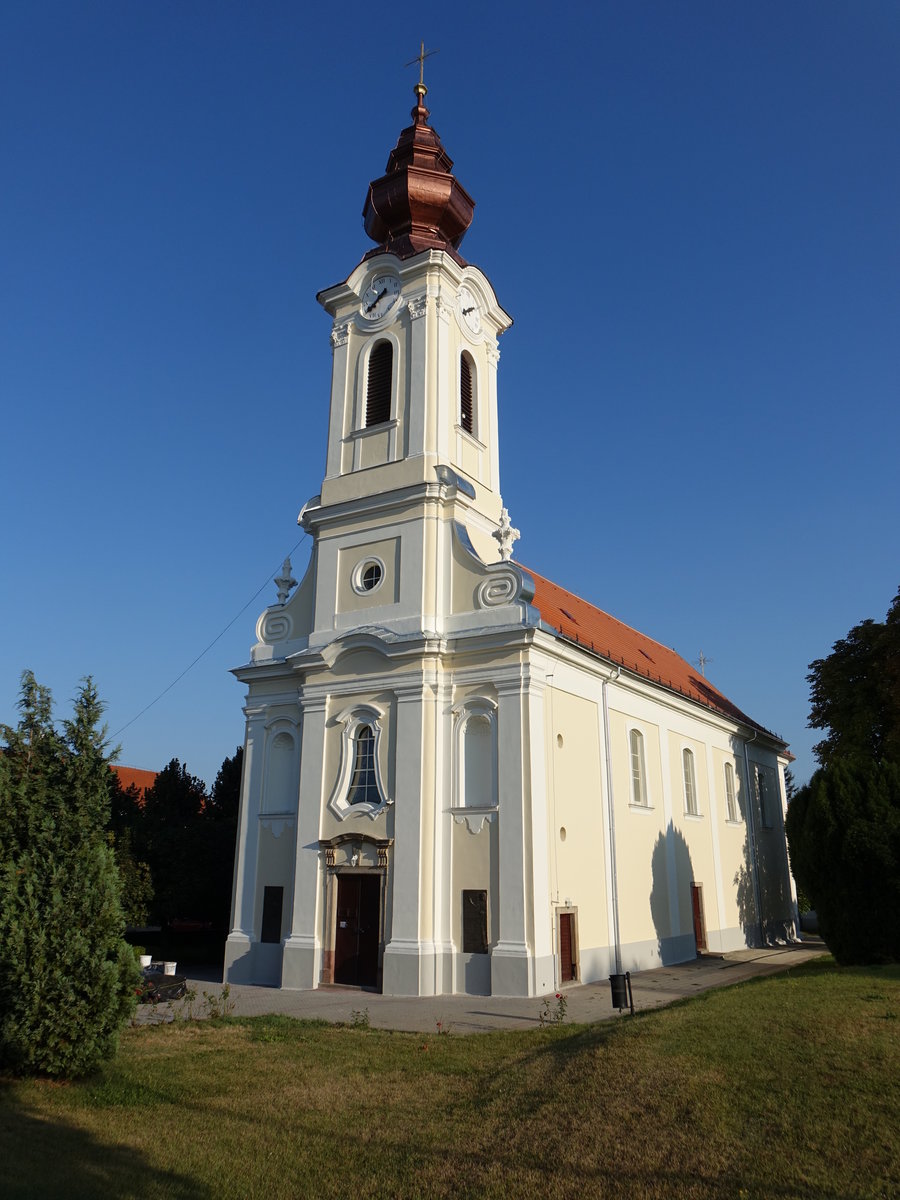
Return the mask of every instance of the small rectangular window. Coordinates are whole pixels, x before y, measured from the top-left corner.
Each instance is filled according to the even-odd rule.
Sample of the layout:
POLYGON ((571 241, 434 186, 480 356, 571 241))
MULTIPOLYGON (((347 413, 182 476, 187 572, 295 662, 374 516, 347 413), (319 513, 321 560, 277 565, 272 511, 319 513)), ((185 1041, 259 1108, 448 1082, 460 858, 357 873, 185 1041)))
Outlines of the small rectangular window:
POLYGON ((463 890, 463 952, 483 954, 488 953, 487 924, 487 892, 482 890, 463 890))
POLYGON ((266 886, 264 889, 261 943, 277 943, 281 941, 283 896, 283 886, 266 886))

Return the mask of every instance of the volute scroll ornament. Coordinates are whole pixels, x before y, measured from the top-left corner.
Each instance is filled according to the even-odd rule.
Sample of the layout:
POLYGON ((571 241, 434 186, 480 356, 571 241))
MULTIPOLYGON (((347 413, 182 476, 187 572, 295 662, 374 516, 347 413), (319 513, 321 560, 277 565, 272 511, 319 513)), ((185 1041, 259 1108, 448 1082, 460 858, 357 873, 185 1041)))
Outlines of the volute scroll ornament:
POLYGON ((477 601, 480 607, 485 608, 498 607, 513 603, 519 599, 522 581, 520 576, 516 570, 511 568, 505 569, 501 567, 492 572, 490 576, 479 585, 476 593, 477 601))
POLYGON ((265 611, 261 616, 257 624, 257 638, 261 643, 270 645, 289 640, 293 631, 293 623, 289 613, 280 608, 273 608, 265 611))

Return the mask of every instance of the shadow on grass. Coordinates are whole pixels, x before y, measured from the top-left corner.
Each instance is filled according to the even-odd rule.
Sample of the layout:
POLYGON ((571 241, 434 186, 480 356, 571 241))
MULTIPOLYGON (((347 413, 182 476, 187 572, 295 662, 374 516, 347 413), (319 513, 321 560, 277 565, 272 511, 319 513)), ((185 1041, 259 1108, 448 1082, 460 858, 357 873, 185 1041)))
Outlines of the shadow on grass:
POLYGON ((145 1200, 157 1197, 175 1200, 204 1200, 212 1194, 206 1186, 173 1172, 153 1168, 139 1151, 126 1146, 104 1144, 88 1133, 64 1122, 36 1118, 27 1112, 16 1093, 16 1087, 0 1080, 0 1194, 7 1200, 70 1198, 74 1196, 109 1197, 140 1196, 145 1200))

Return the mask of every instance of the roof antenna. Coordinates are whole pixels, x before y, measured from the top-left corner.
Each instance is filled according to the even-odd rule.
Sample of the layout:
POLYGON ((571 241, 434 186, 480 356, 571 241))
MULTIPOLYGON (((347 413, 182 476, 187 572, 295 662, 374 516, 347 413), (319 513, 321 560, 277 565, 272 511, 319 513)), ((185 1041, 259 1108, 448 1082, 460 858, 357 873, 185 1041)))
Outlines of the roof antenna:
POLYGON ((705 666, 709 663, 715 661, 704 655, 702 649, 699 653, 699 657, 693 665, 696 665, 699 669, 702 675, 705 677, 705 666))

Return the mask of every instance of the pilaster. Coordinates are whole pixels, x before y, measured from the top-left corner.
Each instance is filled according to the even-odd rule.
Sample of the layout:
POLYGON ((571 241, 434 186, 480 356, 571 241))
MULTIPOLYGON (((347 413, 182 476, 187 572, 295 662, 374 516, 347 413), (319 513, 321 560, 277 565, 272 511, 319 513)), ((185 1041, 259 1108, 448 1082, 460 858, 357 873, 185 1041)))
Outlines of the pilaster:
POLYGON ((255 904, 258 861, 259 803, 262 792, 263 761, 264 757, 266 706, 248 704, 244 709, 246 720, 245 749, 244 755, 233 901, 232 928, 226 941, 224 968, 224 979, 229 982, 252 982, 252 948, 257 939, 255 928, 255 904))
POLYGON ((322 870, 319 844, 324 782, 326 700, 322 694, 306 695, 301 688, 302 725, 299 798, 293 903, 290 935, 283 946, 282 987, 308 989, 318 986, 321 970, 322 948, 319 932, 321 925, 320 903, 322 870))
POLYGON ((524 679, 520 677, 517 682, 506 680, 497 686, 498 702, 498 755, 499 937, 491 952, 491 992, 496 995, 532 995, 531 956, 528 942, 529 890, 526 878, 528 865, 526 842, 526 808, 530 802, 530 782, 527 769, 527 718, 524 679))
POLYGON ((423 808, 432 801, 430 782, 422 776, 425 757, 425 707, 428 685, 423 681, 395 688, 397 703, 395 759, 394 834, 392 888, 391 937, 385 949, 383 967, 383 992, 395 995, 433 995, 435 990, 434 937, 423 938, 423 909, 426 904, 431 911, 430 894, 424 887, 423 837, 424 833, 423 808))
POLYGON ((343 439, 347 431, 346 422, 353 420, 354 405, 351 393, 352 385, 349 368, 350 362, 350 342, 352 323, 348 320, 334 322, 331 334, 331 343, 333 350, 332 389, 325 478, 337 478, 342 472, 343 439))

